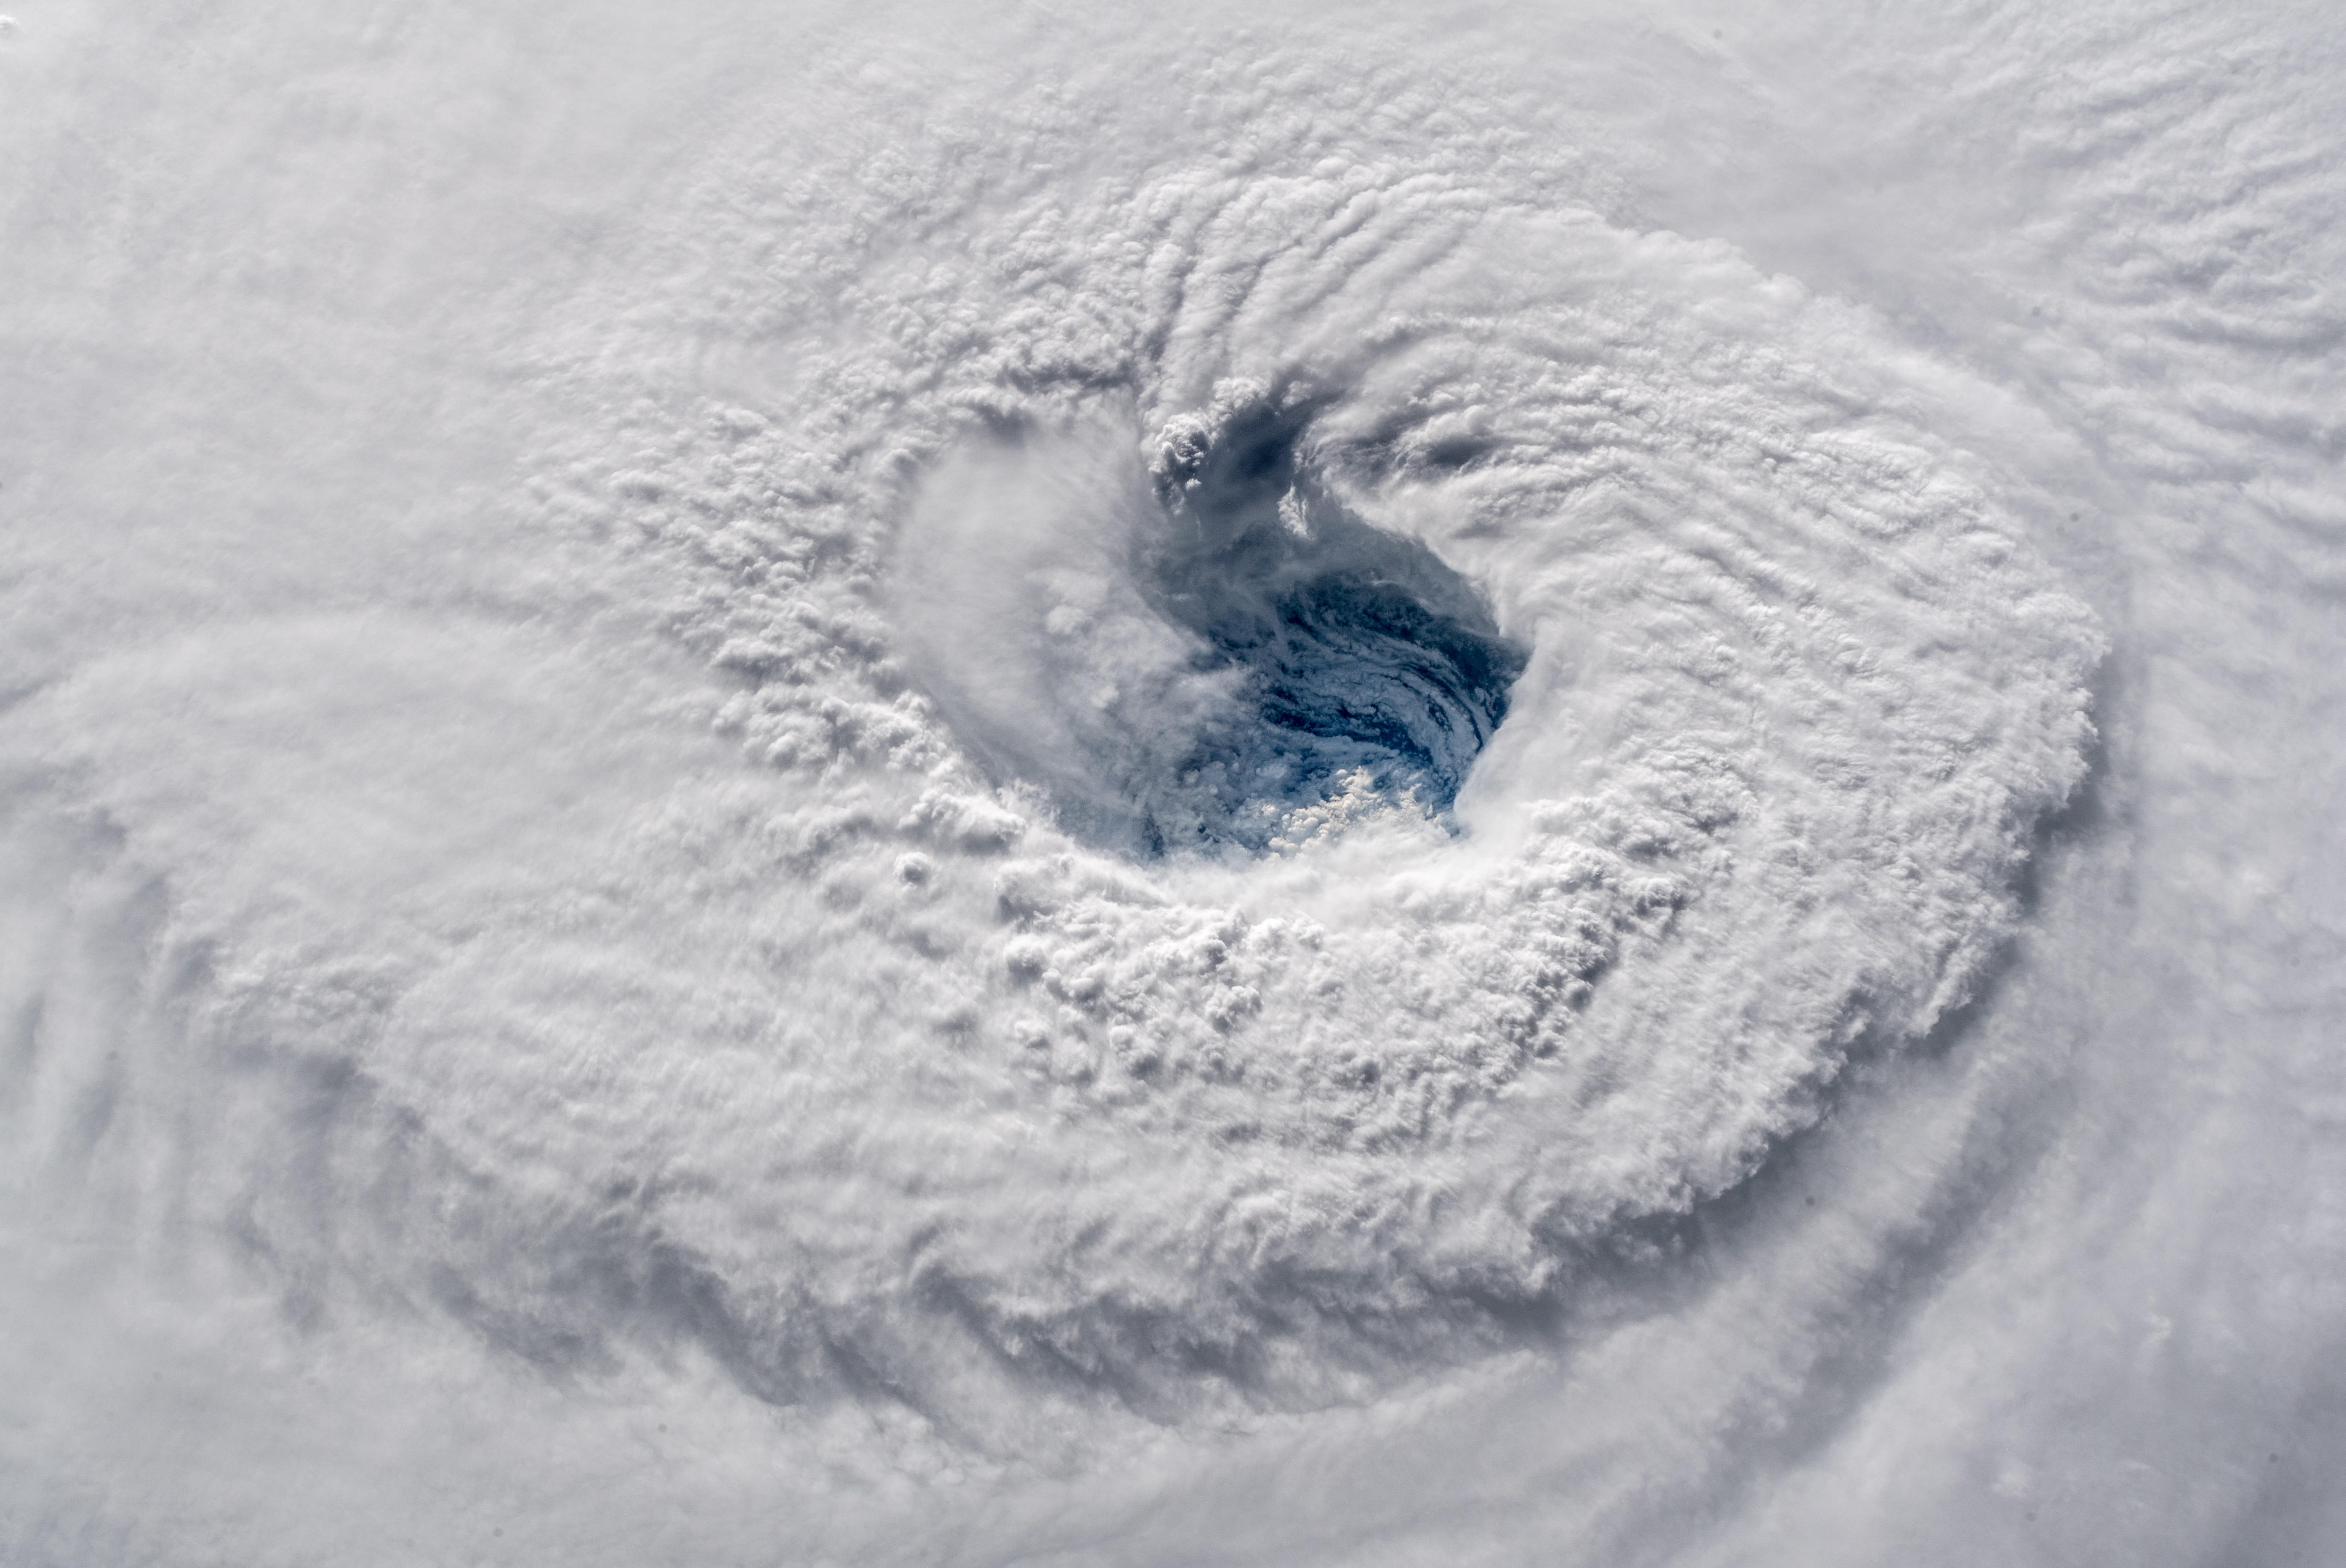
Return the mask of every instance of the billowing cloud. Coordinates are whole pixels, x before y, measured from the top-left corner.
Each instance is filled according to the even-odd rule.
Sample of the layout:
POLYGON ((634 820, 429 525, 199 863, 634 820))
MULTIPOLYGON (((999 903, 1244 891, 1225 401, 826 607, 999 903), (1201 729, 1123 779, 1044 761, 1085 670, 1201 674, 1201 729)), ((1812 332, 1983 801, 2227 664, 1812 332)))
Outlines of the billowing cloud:
POLYGON ((2249 23, 1971 20, 1856 38, 1794 16, 1299 22, 1293 30, 895 12, 793 27, 721 11, 577 30, 424 10, 275 31, 28 14, 0 46, 27 82, 8 469, 7 996, 11 1548, 36 1561, 129 1560, 1445 1561, 2093 1560, 2219 1561, 2331 1540, 2308 1487, 2335 1422, 2313 1368, 2342 1322, 2324 1189, 2327 698, 2336 462, 2327 58, 2249 23))

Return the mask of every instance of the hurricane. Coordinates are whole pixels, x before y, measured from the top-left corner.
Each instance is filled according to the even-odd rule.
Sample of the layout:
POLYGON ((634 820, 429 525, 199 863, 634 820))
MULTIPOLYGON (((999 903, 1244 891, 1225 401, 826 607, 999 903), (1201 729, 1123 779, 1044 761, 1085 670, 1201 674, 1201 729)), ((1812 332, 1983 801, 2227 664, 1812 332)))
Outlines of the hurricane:
POLYGON ((2346 1548, 2346 1210, 2341 844, 2346 494, 2346 32, 2320 6, 1318 6, 269 5, 21 0, 0 49, 0 1558, 28 1564, 2312 1564, 2346 1548))

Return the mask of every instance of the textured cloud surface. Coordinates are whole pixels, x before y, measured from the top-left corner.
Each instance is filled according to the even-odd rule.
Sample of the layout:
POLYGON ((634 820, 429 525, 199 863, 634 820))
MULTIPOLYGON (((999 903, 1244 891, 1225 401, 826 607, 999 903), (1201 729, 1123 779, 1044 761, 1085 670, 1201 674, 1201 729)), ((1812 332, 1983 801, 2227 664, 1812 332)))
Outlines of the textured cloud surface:
POLYGON ((31 5, 7 29, 0 669, 0 1554, 29 1563, 2290 1563, 2337 1553, 2346 1287, 2337 829, 2341 559, 2341 37, 2320 12, 1970 10, 1933 20, 1595 7, 1387 17, 684 7, 595 13, 31 5))

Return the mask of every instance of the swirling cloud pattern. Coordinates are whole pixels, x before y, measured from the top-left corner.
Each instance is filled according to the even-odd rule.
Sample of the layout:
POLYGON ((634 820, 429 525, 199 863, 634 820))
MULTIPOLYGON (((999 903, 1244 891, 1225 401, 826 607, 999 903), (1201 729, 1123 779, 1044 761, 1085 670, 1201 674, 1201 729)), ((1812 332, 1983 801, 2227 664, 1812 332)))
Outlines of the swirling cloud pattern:
POLYGON ((51 5, 0 37, 23 156, 10 179, 4 677, 6 1322, 0 1543, 24 1562, 2284 1562, 2334 1547, 2339 1336, 2332 782, 2339 463, 2335 41, 2313 14, 1714 17, 1705 8, 1377 18, 691 9, 562 21, 420 5, 328 19, 51 5))

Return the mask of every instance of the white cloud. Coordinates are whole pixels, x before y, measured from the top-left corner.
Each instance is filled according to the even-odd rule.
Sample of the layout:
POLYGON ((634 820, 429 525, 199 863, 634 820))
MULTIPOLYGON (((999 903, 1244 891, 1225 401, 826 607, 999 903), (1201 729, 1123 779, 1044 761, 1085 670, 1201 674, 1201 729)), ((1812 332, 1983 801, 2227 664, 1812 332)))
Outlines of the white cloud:
POLYGON ((1874 1561, 1883 1557, 2207 1561, 2327 1538, 2305 1469, 2335 1444, 2313 1373, 2341 1323, 2328 1191, 2331 648, 2336 375, 2327 58, 2210 17, 1927 26, 1677 14, 1245 28, 885 12, 793 32, 723 13, 574 30, 418 9, 356 26, 72 25, 34 8, 7 40, 42 177, 19 177, 7 544, 7 1119, 12 1550, 36 1560, 450 1556, 882 1561, 1874 1561))

